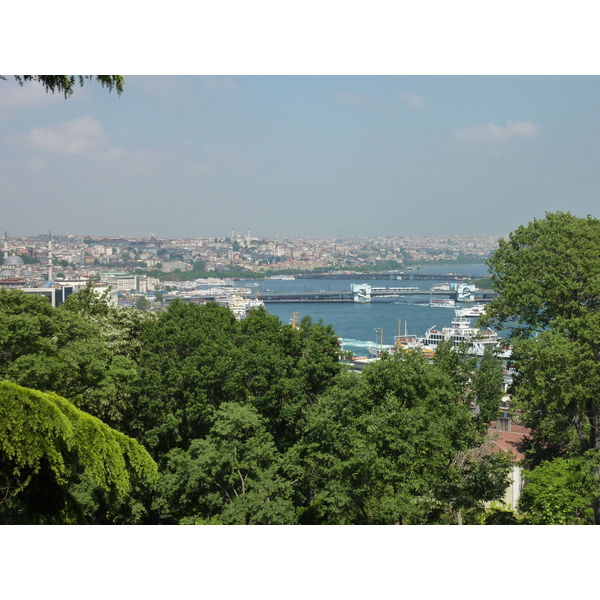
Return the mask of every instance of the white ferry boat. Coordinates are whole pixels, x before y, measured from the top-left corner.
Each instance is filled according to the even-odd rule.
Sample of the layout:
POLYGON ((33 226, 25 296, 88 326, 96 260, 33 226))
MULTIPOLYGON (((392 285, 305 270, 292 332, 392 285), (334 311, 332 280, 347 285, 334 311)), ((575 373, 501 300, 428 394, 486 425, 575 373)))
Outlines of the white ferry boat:
POLYGON ((430 307, 449 308, 455 308, 456 304, 455 300, 451 299, 430 299, 429 304, 430 307))
POLYGON ((227 306, 234 314, 238 320, 245 318, 249 310, 253 308, 257 308, 265 305, 261 299, 244 297, 239 291, 231 296, 220 297, 215 299, 217 302, 223 306, 227 306))
POLYGON ((500 353, 501 357, 510 357, 510 349, 503 348, 503 344, 504 340, 494 331, 490 329, 482 329, 471 327, 468 318, 457 314, 452 322, 450 327, 445 327, 441 330, 435 329, 435 326, 428 329, 424 336, 417 338, 417 342, 424 346, 428 346, 431 350, 435 351, 441 342, 450 340, 457 346, 463 343, 467 344, 469 352, 478 356, 483 356, 486 347, 490 345, 502 349, 500 353))

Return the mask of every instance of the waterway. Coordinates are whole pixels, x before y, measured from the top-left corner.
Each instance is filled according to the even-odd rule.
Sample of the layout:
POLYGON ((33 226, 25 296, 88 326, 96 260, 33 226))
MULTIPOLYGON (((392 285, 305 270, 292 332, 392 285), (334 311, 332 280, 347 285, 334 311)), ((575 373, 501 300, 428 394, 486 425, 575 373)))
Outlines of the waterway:
MULTIPOLYGON (((343 341, 344 350, 352 351, 356 356, 366 355, 368 346, 377 347, 381 344, 393 344, 400 327, 402 335, 407 330, 409 334, 423 335, 428 328, 449 326, 454 316, 454 308, 429 307, 429 297, 425 295, 383 300, 375 300, 370 303, 346 303, 326 302, 322 303, 296 302, 266 303, 265 307, 268 312, 279 317, 284 324, 292 321, 294 311, 298 313, 298 320, 307 315, 315 321, 322 320, 324 324, 331 324, 343 341)), ((291 281, 273 280, 262 280, 253 288, 261 291, 349 291, 352 283, 364 283, 356 280, 327 280, 300 279, 291 281)), ((486 265, 453 265, 445 267, 423 267, 420 271, 428 273, 472 275, 477 278, 489 275, 486 265)), ((442 277, 437 281, 381 280, 364 282, 376 287, 402 287, 415 286, 426 292, 436 283, 446 283, 446 279, 442 277)))

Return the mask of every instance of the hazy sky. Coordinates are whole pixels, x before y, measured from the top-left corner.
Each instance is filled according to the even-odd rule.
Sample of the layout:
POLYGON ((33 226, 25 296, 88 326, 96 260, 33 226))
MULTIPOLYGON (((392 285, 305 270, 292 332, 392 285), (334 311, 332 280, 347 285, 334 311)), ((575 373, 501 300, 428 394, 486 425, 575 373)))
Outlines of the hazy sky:
POLYGON ((579 216, 600 214, 600 77, 556 76, 222 76, 127 76, 122 97, 89 82, 69 99, 47 93, 36 82, 20 87, 12 78, 0 82, 0 228, 15 236, 54 233, 168 237, 225 236, 237 232, 267 237, 278 235, 319 237, 392 235, 505 234, 548 211, 568 210, 579 216))

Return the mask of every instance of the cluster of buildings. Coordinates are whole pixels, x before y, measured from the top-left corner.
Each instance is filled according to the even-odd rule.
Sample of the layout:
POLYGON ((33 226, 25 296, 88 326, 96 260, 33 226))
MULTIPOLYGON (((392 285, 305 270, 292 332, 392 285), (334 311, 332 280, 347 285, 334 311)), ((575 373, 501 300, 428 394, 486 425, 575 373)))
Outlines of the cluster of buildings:
POLYGON ((220 272, 266 274, 281 271, 345 270, 368 270, 382 263, 394 268, 438 260, 484 260, 497 246, 498 236, 389 237, 329 239, 296 238, 292 239, 269 239, 252 237, 249 232, 244 236, 233 232, 230 238, 161 239, 153 236, 148 238, 66 235, 45 235, 9 238, 5 231, 2 265, 0 269, 0 287, 28 289, 72 287, 74 291, 92 281, 97 285, 111 289, 114 294, 127 292, 145 294, 162 288, 158 275, 176 272, 178 280, 185 272, 207 273, 218 278, 220 272))
POLYGON ((481 235, 409 237, 395 237, 320 239, 301 238, 278 240, 263 240, 251 237, 249 233, 244 239, 240 236, 229 238, 229 243, 233 245, 229 259, 233 263, 254 271, 274 271, 286 269, 309 270, 320 268, 357 269, 371 267, 383 262, 401 265, 408 265, 439 260, 451 261, 479 259, 483 261, 497 248, 499 236, 481 235))

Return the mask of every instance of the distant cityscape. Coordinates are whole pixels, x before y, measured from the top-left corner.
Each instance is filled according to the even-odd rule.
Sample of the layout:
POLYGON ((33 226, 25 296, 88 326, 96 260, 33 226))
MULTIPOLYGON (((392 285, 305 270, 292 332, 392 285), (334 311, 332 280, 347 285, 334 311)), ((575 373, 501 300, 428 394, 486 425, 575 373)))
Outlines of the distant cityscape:
POLYGON ((145 293, 160 289, 165 280, 205 277, 264 276, 282 272, 365 271, 403 269, 434 262, 483 262, 498 245, 499 236, 485 235, 466 235, 324 239, 297 238, 289 239, 269 239, 253 237, 248 230, 246 235, 232 233, 231 237, 221 238, 166 239, 153 236, 145 238, 46 234, 35 236, 4 237, 3 260, 0 270, 0 288, 32 288, 68 285, 79 288, 90 280, 109 287, 116 292, 132 292, 145 293))

